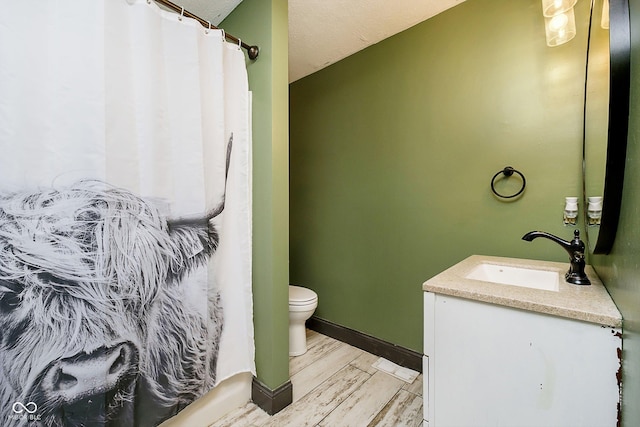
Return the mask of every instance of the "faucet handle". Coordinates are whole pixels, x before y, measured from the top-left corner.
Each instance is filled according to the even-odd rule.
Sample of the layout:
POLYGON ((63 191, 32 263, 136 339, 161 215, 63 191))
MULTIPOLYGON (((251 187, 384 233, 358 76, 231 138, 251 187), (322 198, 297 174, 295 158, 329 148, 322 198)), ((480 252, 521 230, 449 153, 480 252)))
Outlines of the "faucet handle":
POLYGON ((580 232, 577 228, 574 231, 574 238, 571 243, 571 247, 575 250, 577 250, 583 253, 584 253, 585 248, 585 244, 584 243, 580 238, 580 232))

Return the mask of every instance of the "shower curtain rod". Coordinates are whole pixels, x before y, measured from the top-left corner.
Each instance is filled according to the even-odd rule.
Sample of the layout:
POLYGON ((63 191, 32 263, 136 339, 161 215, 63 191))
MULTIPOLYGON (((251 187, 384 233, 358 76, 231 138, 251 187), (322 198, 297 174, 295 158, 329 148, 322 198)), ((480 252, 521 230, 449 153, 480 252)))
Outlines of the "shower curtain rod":
MULTIPOLYGON (((153 0, 156 2, 180 14, 197 20, 204 28, 220 29, 209 22, 186 10, 182 7, 175 4, 168 0, 153 0)), ((259 48, 255 45, 251 46, 234 36, 225 32, 224 34, 226 39, 235 43, 239 43, 241 47, 247 50, 248 55, 251 60, 257 59, 259 52, 259 48)))

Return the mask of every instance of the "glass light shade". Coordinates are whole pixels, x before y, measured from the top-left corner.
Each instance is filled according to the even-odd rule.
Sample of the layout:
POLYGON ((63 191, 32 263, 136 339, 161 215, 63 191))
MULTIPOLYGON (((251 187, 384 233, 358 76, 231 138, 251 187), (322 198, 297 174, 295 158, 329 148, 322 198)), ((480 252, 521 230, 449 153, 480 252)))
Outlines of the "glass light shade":
POLYGON ((556 15, 564 13, 568 11, 573 8, 577 1, 578 0, 542 0, 543 16, 546 17, 552 17, 556 15))
POLYGON ((545 17, 545 24, 546 42, 549 47, 552 47, 560 45, 569 41, 575 37, 576 33, 575 17, 573 9, 570 9, 564 13, 559 14, 552 17, 545 17))
POLYGON ((601 28, 605 29, 609 29, 609 0, 604 0, 603 3, 602 15, 601 20, 601 28))

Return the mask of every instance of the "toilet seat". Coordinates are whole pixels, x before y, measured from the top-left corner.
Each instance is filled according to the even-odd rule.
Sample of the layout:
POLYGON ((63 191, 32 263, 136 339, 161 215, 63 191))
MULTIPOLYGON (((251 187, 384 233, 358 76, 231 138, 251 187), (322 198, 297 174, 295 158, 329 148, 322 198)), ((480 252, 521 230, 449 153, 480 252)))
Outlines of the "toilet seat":
POLYGON ((316 303, 318 298, 316 293, 309 289, 297 286, 289 285, 289 306, 307 306, 316 303))

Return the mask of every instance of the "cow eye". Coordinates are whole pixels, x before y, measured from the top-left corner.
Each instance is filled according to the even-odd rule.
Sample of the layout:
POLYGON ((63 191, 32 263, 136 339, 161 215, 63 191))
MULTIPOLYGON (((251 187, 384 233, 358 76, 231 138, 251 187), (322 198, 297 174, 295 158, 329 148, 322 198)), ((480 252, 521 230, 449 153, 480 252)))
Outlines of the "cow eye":
POLYGON ((20 286, 15 286, 11 284, 6 282, 0 281, 0 312, 7 313, 12 311, 16 309, 19 305, 21 301, 21 297, 19 291, 20 286))

